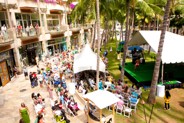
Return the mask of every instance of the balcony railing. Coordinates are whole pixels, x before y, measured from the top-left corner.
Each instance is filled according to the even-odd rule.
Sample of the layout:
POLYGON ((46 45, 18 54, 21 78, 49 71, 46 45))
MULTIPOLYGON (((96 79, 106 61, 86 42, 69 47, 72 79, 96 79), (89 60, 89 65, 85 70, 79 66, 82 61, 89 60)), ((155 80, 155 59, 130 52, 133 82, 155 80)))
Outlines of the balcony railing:
POLYGON ((60 26, 48 26, 48 31, 49 33, 52 32, 50 33, 55 32, 59 32, 66 31, 68 26, 69 25, 62 25, 60 26))
POLYGON ((19 29, 17 29, 16 34, 17 32, 17 37, 22 37, 20 38, 25 37, 39 36, 41 33, 41 28, 40 27, 38 28, 25 29, 27 28, 19 29))
POLYGON ((92 24, 72 24, 69 26, 70 30, 77 30, 81 28, 88 28, 92 27, 92 24))
POLYGON ((12 42, 13 40, 13 29, 8 29, 5 31, 1 31, 0 34, 0 42, 1 44, 4 43, 12 42))

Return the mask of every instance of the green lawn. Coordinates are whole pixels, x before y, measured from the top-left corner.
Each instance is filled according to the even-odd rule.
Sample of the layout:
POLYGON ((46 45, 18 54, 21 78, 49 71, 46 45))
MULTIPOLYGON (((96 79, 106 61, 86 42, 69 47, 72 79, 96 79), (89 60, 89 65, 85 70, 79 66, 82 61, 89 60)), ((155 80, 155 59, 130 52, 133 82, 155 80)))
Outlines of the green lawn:
MULTIPOLYGON (((172 96, 171 101, 171 110, 164 110, 164 99, 160 97, 156 97, 157 102, 155 103, 153 113, 151 121, 153 123, 183 123, 184 121, 184 97, 183 92, 184 94, 184 89, 172 89, 170 92, 172 96)), ((115 118, 116 122, 117 123, 124 123, 122 122, 129 123, 146 123, 145 119, 144 110, 145 108, 145 113, 147 117, 147 123, 149 118, 150 112, 152 105, 146 104, 141 104, 140 101, 138 105, 136 113, 132 113, 134 114, 129 118, 127 118, 122 115, 116 114, 115 118)), ((108 49, 109 50, 111 46, 113 50, 112 52, 108 52, 108 59, 109 61, 108 66, 108 70, 114 78, 114 79, 118 80, 120 77, 119 65, 120 61, 118 59, 117 61, 116 45, 116 41, 111 41, 107 44, 106 49, 108 49)), ((147 53, 148 52, 145 53, 146 61, 154 61, 155 59, 155 54, 153 53, 152 52, 150 57, 147 53)), ((144 100, 146 102, 149 92, 149 90, 142 90, 142 96, 141 100, 144 100)), ((103 111, 104 114, 109 114, 112 112, 105 109, 103 111)), ((130 85, 132 84, 130 80, 126 77, 125 76, 125 81, 128 81, 129 86, 130 85)), ((103 47, 101 52, 102 54, 105 48, 103 47)), ((131 61, 129 58, 127 61, 131 61)))

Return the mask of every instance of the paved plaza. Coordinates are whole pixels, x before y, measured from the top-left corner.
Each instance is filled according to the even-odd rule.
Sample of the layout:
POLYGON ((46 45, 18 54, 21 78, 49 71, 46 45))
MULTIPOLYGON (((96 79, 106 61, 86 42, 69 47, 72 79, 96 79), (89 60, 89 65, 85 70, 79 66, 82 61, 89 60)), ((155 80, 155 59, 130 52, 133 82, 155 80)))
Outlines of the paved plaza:
MULTIPOLYGON (((18 123, 20 119, 19 108, 20 108, 20 104, 23 102, 26 104, 29 110, 30 114, 31 123, 35 123, 34 122, 36 118, 36 114, 33 107, 33 102, 31 96, 31 95, 33 92, 41 94, 44 99, 45 97, 46 106, 45 111, 46 109, 46 114, 44 118, 45 119, 45 123, 54 123, 52 110, 51 107, 50 101, 49 94, 46 89, 46 87, 45 85, 42 89, 38 86, 34 88, 31 88, 30 81, 27 79, 25 79, 23 74, 17 76, 17 78, 13 78, 11 82, 10 82, 6 85, 5 86, 0 88, 0 122, 3 123, 18 123)), ((78 111, 78 115, 74 117, 72 117, 68 115, 66 116, 70 119, 71 123, 86 123, 87 118, 86 117, 83 110, 84 106, 79 100, 80 100, 78 96, 77 97, 75 93, 74 97, 75 99, 78 103, 79 107, 82 110, 78 111)), ((36 71, 36 66, 31 66, 33 67, 29 67, 29 72, 32 71, 36 71)), ((71 82, 69 81, 71 80, 67 80, 67 83, 71 82)), ((54 92, 56 98, 58 99, 58 98, 54 92)))

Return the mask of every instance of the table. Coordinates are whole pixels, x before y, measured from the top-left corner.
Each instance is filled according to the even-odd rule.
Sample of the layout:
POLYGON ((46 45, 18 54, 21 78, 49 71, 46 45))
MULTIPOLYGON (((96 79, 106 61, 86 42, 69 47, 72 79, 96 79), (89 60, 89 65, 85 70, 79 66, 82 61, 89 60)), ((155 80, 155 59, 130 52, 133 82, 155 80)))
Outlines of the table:
MULTIPOLYGON (((176 80, 172 80, 170 81, 164 82, 163 84, 164 86, 165 84, 165 89, 179 88, 183 87, 182 86, 182 82, 176 80)), ((162 84, 163 83, 159 83, 158 85, 162 85, 162 84)))

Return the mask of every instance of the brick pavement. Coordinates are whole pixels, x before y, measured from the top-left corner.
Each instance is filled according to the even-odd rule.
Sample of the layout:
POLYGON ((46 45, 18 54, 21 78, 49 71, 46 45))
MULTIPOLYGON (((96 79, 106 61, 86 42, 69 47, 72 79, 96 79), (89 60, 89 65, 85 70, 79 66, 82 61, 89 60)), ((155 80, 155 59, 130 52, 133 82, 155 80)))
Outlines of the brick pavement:
MULTIPOLYGON (((34 88, 31 88, 30 83, 30 81, 25 79, 23 75, 24 74, 22 74, 15 78, 5 86, 0 88, 0 123, 18 123, 20 118, 19 111, 19 109, 21 102, 24 102, 27 106, 30 112, 30 115, 31 123, 34 123, 34 121, 36 117, 33 106, 33 102, 31 98, 31 93, 35 92, 36 93, 40 93, 45 100, 46 104, 46 114, 44 118, 45 118, 45 123, 53 123, 53 116, 50 104, 50 100, 49 95, 46 89, 46 87, 42 88, 41 88, 38 86, 34 88)), ((86 117, 83 110, 81 110, 78 112, 78 116, 72 117, 68 116, 69 120, 70 118, 71 123, 86 123, 87 118, 86 117)), ((74 95, 74 97, 78 103, 80 108, 83 109, 84 105, 80 101, 77 96, 74 95)), ((27 68, 30 71, 36 71, 36 66, 35 66, 27 68)), ((67 83, 71 82, 69 81, 71 80, 67 80, 67 83)), ((40 65, 43 66, 43 64, 40 65)))

